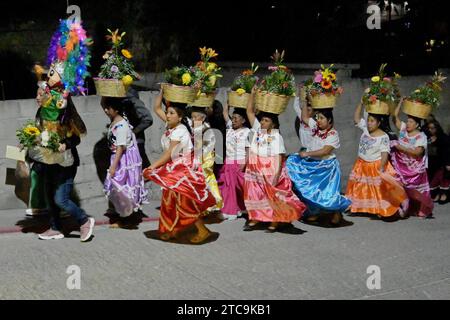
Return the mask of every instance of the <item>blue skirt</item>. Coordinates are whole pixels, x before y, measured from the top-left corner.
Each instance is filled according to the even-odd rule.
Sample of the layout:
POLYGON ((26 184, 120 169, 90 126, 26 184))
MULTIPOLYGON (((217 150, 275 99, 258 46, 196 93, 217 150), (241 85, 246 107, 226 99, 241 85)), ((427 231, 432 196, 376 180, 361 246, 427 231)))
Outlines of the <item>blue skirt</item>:
POLYGON ((313 215, 317 215, 322 212, 343 212, 351 205, 351 201, 347 198, 341 195, 341 174, 339 162, 336 158, 325 160, 317 160, 309 158, 302 158, 298 155, 292 155, 287 158, 286 165, 288 174, 293 183, 294 191, 297 195, 307 206, 307 210, 304 215, 304 217, 313 215))

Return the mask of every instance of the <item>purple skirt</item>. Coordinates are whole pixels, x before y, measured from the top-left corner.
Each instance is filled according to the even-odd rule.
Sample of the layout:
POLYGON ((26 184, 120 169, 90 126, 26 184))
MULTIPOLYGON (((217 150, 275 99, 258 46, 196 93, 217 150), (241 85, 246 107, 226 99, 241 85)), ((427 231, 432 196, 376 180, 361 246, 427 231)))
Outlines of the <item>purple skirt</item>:
MULTIPOLYGON (((148 203, 147 198, 148 192, 145 188, 142 173, 142 160, 137 147, 135 143, 132 146, 126 149, 122 156, 115 174, 112 178, 108 172, 104 185, 104 191, 107 197, 113 204, 117 213, 119 213, 121 217, 126 217, 141 209, 142 204, 148 203)), ((111 157, 111 164, 112 164, 117 154, 113 153, 111 157)))

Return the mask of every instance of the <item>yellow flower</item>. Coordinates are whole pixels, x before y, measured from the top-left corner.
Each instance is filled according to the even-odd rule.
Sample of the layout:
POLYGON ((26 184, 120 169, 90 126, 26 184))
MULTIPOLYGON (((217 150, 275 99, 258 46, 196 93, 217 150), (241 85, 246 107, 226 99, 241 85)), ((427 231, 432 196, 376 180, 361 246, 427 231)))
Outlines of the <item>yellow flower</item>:
POLYGON ((182 81, 183 85, 189 85, 191 83, 192 79, 191 75, 188 73, 186 73, 182 75, 182 81))
POLYGON ((122 50, 121 51, 122 55, 128 59, 131 59, 133 56, 128 50, 124 49, 122 50))
POLYGON ((335 81, 336 79, 336 74, 335 73, 331 73, 329 76, 329 80, 331 81, 335 81))
POLYGON ((215 85, 217 81, 217 79, 215 75, 213 75, 209 77, 209 83, 211 86, 215 86, 215 85))
POLYGON ((130 75, 127 75, 123 77, 122 80, 123 84, 126 86, 128 86, 132 84, 134 80, 133 79, 130 75))
POLYGON ((379 76, 376 76, 372 77, 371 81, 375 83, 379 82, 380 81, 380 77, 379 76))
POLYGON ((242 88, 240 88, 236 90, 236 93, 239 95, 241 95, 247 92, 242 88))
POLYGON ((108 30, 111 35, 106 36, 107 40, 111 40, 114 45, 118 45, 121 41, 123 36, 125 36, 126 33, 124 31, 121 35, 117 34, 119 33, 119 30, 117 28, 113 33, 109 28, 108 30))
POLYGON ((38 128, 34 127, 27 127, 24 129, 24 133, 29 134, 27 135, 38 136, 41 134, 38 128))
POLYGON ((208 57, 211 58, 217 57, 219 55, 211 48, 209 48, 208 51, 208 57))
POLYGON ((394 76, 396 79, 400 79, 401 77, 401 75, 395 72, 394 71, 394 76))
POLYGON ((413 92, 417 93, 420 93, 420 90, 418 89, 413 92))
POLYGON ((207 70, 208 72, 212 72, 216 70, 217 68, 217 64, 215 63, 208 63, 207 70))
POLYGON ((207 54, 208 50, 206 47, 202 47, 204 48, 199 48, 201 56, 205 56, 207 54))

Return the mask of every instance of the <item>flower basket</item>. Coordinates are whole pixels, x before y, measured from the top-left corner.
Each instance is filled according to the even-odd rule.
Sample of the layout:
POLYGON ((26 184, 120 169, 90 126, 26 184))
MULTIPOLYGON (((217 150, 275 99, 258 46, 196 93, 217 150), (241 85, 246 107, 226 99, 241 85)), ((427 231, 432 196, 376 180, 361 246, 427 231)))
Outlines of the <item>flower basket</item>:
POLYGON ((212 107, 213 104, 216 96, 216 93, 211 93, 207 94, 203 93, 200 96, 196 97, 196 99, 191 103, 189 104, 192 106, 199 107, 203 107, 207 108, 208 107, 212 107))
POLYGON ((179 86, 171 84, 165 83, 163 83, 162 86, 164 99, 165 99, 171 102, 177 103, 181 103, 192 104, 195 99, 196 95, 196 91, 194 88, 187 86, 179 86))
POLYGON ((390 109, 389 105, 385 102, 383 101, 377 100, 373 103, 367 104, 366 106, 366 110, 368 113, 380 115, 389 115, 390 109))
POLYGON ((247 93, 239 94, 235 91, 230 91, 228 94, 228 102, 229 106, 237 108, 242 108, 246 109, 247 108, 247 104, 250 97, 250 94, 247 93))
POLYGON ((424 119, 426 119, 429 115, 431 113, 432 109, 431 105, 425 104, 415 101, 408 100, 404 100, 403 105, 403 112, 408 115, 419 118, 424 119))
POLYGON ((28 156, 32 159, 39 162, 51 165, 54 164, 60 164, 64 163, 65 159, 65 153, 55 152, 50 149, 39 146, 36 146, 28 148, 28 156))
POLYGON ((110 79, 94 78, 94 82, 96 87, 97 95, 103 96, 106 97, 126 97, 127 92, 129 87, 125 85, 122 80, 114 79, 110 79))
POLYGON ((267 112, 275 114, 282 114, 286 109, 292 97, 291 96, 281 95, 270 93, 266 91, 259 91, 259 89, 256 93, 255 104, 259 111, 267 112))
POLYGON ((337 98, 335 95, 331 94, 318 94, 316 95, 310 95, 309 98, 313 109, 326 109, 333 108, 336 106, 336 102, 337 98))

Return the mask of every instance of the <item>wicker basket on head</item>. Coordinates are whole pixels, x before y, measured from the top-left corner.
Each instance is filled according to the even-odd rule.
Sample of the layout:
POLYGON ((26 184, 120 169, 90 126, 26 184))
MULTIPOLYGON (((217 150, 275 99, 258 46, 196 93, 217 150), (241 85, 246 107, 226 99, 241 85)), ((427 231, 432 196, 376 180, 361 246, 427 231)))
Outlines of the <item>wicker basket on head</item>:
POLYGON ((385 102, 378 100, 377 99, 375 103, 371 103, 367 105, 366 106, 366 110, 368 113, 380 115, 389 115, 389 105, 385 102))
POLYGON ((128 89, 128 86, 125 86, 122 80, 116 79, 112 79, 94 78, 94 82, 96 87, 97 95, 107 97, 126 97, 128 89))
POLYGON ((191 106, 208 108, 206 107, 212 107, 213 104, 215 100, 216 94, 217 93, 211 93, 207 94, 203 93, 201 95, 196 97, 192 103, 190 103, 191 106))
POLYGON ((419 118, 424 119, 426 119, 430 114, 432 110, 432 109, 431 105, 424 104, 416 101, 406 100, 404 100, 403 105, 403 112, 408 115, 419 118))
POLYGON ((246 109, 247 108, 247 104, 250 97, 250 94, 247 93, 239 94, 235 91, 230 91, 228 94, 228 102, 229 106, 237 108, 242 108, 246 109))
POLYGON ((325 109, 334 108, 336 105, 337 96, 330 94, 319 94, 317 95, 309 95, 310 102, 313 109, 325 109))
POLYGON ((171 84, 165 83, 164 82, 161 86, 163 90, 163 97, 168 101, 176 103, 184 103, 188 104, 192 103, 195 99, 196 94, 196 90, 194 88, 187 86, 179 86, 171 84))
POLYGON ((256 93, 255 102, 256 108, 260 111, 267 112, 275 114, 282 114, 286 109, 289 103, 292 96, 281 95, 270 93, 266 91, 259 91, 259 89, 256 93))

